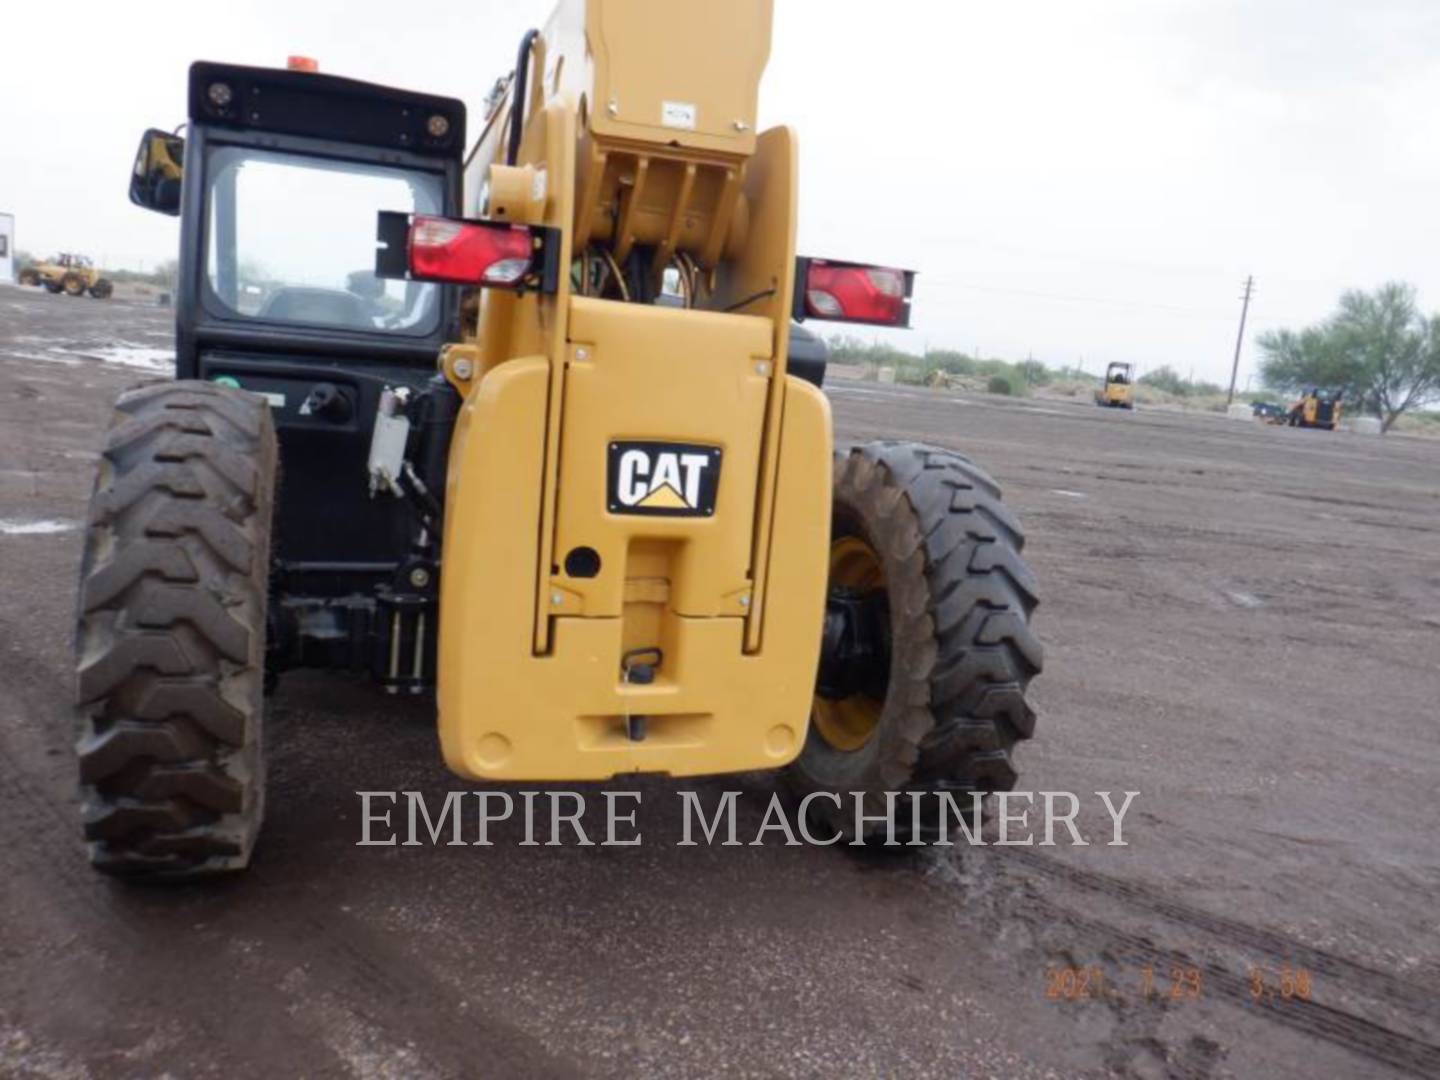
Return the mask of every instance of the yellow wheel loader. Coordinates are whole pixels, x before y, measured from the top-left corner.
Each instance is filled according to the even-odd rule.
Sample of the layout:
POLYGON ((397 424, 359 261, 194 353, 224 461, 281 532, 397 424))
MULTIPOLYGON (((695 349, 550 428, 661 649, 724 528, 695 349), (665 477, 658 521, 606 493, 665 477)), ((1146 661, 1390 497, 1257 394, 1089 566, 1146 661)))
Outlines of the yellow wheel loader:
POLYGON ((1095 392, 1095 403, 1100 406, 1134 410, 1133 391, 1133 365, 1125 362, 1111 362, 1108 367, 1101 385, 1095 392))
POLYGON ((18 283, 22 285, 42 286, 52 294, 64 293, 71 296, 79 297, 88 293, 93 298, 102 299, 110 297, 113 291, 113 284, 101 275, 89 257, 77 254, 61 253, 51 259, 25 267, 18 273, 18 283))
POLYGON ((132 177, 132 201, 180 218, 176 377, 119 398, 89 512, 78 622, 79 765, 86 837, 97 869, 123 875, 186 877, 244 867, 260 827, 264 770, 260 751, 265 693, 288 670, 306 667, 365 672, 392 694, 434 694, 444 761, 466 781, 567 782, 646 772, 678 776, 779 769, 804 813, 859 841, 880 834, 898 793, 923 793, 897 813, 923 832, 959 797, 1013 786, 1012 749, 1035 725, 1025 692, 1043 657, 1028 622, 1037 600, 1019 525, 986 472, 956 451, 897 440, 833 451, 822 342, 797 327, 812 320, 908 326, 913 273, 796 252, 798 144, 787 126, 756 132, 756 94, 770 44, 771 2, 564 0, 544 29, 524 35, 514 70, 493 91, 471 149, 461 102, 316 73, 197 62, 191 69, 186 137, 147 132, 132 177), (267 227, 275 206, 284 205, 286 230, 267 227))

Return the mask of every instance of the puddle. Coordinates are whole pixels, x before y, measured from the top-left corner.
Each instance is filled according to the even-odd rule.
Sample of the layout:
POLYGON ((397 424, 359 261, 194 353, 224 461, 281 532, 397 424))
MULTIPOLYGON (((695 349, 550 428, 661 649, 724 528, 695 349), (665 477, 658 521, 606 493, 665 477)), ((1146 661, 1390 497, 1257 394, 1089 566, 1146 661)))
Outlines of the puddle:
POLYGON ((1081 499, 1088 498, 1088 495, 1082 492, 1063 489, 1052 489, 1052 494, 1073 498, 1077 498, 1081 499))
POLYGON ((95 349, 85 349, 80 355, 110 363, 154 371, 169 369, 174 364, 175 358, 174 350, 121 343, 123 344, 95 349))
POLYGON ((49 519, 25 521, 0 519, 0 535, 46 535, 71 531, 77 527, 73 522, 49 519))

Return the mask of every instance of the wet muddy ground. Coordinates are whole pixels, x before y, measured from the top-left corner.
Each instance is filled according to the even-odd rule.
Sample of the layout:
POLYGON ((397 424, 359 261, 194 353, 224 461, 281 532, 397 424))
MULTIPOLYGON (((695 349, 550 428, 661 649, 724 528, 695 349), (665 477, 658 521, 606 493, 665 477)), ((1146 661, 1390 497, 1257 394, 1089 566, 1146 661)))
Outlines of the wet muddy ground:
MULTIPOLYGON (((1029 532, 1048 667, 1033 688, 1040 727, 1018 756, 1023 790, 1080 792, 1086 847, 987 847, 898 858, 807 846, 680 847, 680 784, 653 777, 582 789, 641 791, 640 847, 522 846, 520 830, 501 828, 492 847, 360 847, 360 790, 423 790, 435 807, 459 784, 441 766, 429 710, 329 676, 287 676, 272 702, 268 819, 257 861, 244 877, 204 888, 132 889, 93 876, 82 858, 70 754, 70 635, 81 520, 107 404, 122 387, 154 372, 170 341, 170 313, 160 309, 0 288, 0 1060, 0 1076, 300 1075, 381 1077, 555 1075, 1440 1076, 1440 442, 1263 428, 1204 414, 1106 412, 1085 404, 961 395, 834 381, 838 439, 916 438, 970 452, 996 475, 1029 532), (1119 848, 1095 792, 1137 791, 1119 848)), ((774 778, 750 775, 685 785, 706 797, 739 786, 741 840, 754 837, 774 778)))

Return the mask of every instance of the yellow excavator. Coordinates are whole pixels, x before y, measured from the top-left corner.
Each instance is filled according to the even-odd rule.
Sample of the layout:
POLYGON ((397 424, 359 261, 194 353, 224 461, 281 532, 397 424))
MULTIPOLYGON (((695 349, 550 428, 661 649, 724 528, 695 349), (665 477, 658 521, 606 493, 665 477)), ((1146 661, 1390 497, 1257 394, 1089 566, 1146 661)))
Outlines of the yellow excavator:
POLYGON ((187 877, 244 867, 261 823, 265 689, 284 695, 287 670, 322 667, 370 674, 388 693, 434 695, 444 761, 467 781, 583 781, 644 772, 677 776, 780 769, 801 813, 859 841, 887 834, 887 812, 927 831, 959 800, 1014 785, 1013 748, 1035 728, 1025 691, 1043 656, 1029 622, 1037 600, 1020 526, 990 475, 954 449, 898 440, 834 449, 822 348, 795 328, 813 320, 908 326, 913 272, 797 251, 800 151, 791 127, 757 130, 757 95, 771 42, 771 0, 564 0, 544 28, 524 34, 513 71, 496 84, 469 150, 462 102, 322 74, 303 61, 281 70, 202 62, 191 66, 186 136, 147 132, 137 156, 130 198, 144 208, 180 216, 176 380, 128 392, 117 403, 89 513, 77 641, 84 830, 97 868, 121 875, 187 877), (257 227, 282 204, 286 229, 257 227))

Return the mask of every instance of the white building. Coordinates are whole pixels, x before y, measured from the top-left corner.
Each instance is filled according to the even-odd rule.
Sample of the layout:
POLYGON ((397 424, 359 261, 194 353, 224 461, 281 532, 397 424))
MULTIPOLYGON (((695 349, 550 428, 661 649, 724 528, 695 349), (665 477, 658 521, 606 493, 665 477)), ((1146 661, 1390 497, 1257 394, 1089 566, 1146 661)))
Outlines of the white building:
POLYGON ((0 213, 0 282, 15 283, 15 224, 13 214, 0 213))

